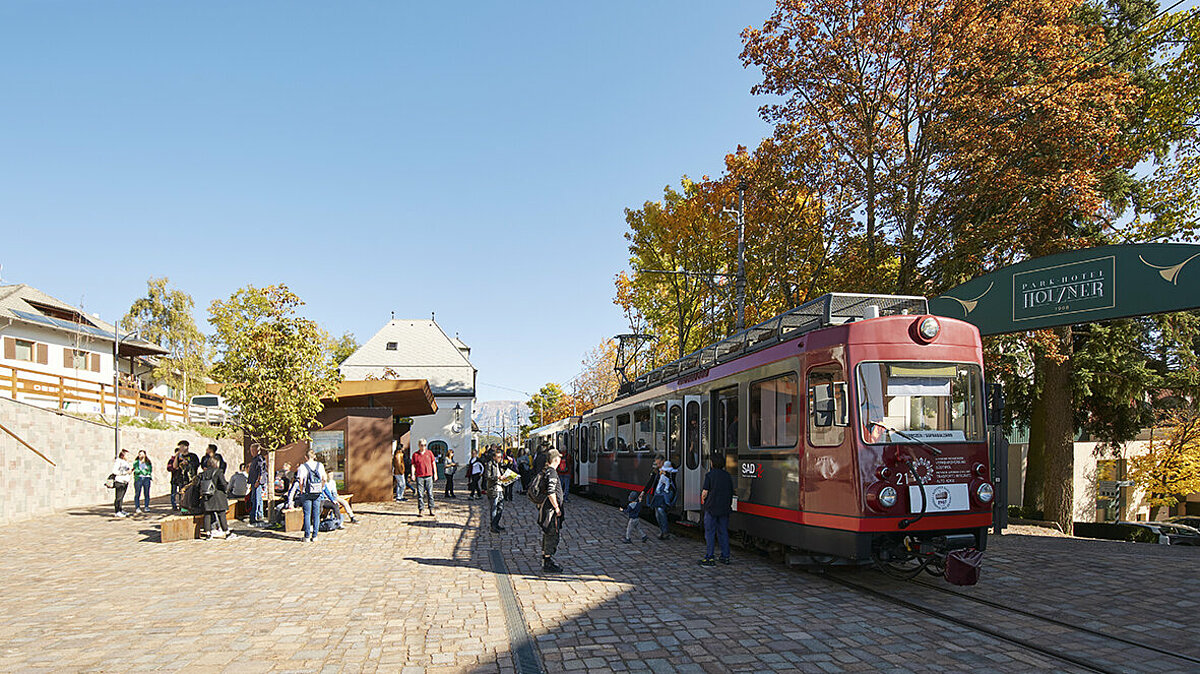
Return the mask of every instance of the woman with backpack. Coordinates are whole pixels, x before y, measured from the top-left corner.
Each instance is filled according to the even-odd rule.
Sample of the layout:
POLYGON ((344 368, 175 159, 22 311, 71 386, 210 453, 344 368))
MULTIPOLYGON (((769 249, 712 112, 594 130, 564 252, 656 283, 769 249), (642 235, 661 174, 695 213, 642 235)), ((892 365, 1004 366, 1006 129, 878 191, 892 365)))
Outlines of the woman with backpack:
POLYGON ((205 519, 210 539, 231 539, 237 536, 229 532, 227 520, 228 501, 227 492, 229 484, 220 467, 220 463, 217 457, 210 455, 205 457, 203 464, 204 470, 200 473, 198 481, 198 494, 201 504, 201 509, 205 514, 205 519))
POLYGON ((112 482, 114 490, 114 506, 115 516, 122 518, 128 516, 123 510, 123 501, 133 474, 133 467, 127 458, 129 451, 122 449, 114 462, 112 473, 112 482))
POLYGON ((324 466, 315 457, 315 453, 310 447, 306 453, 306 461, 298 467, 296 477, 298 488, 298 494, 303 512, 303 524, 304 542, 315 541, 319 529, 321 508, 320 501, 327 477, 324 466))

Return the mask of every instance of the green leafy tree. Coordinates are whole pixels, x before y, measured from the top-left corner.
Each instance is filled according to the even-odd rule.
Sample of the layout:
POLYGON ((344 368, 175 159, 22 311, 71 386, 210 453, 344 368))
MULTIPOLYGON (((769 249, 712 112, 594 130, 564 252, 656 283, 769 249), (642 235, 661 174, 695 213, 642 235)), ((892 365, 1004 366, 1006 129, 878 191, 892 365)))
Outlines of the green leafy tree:
POLYGON ((335 366, 339 366, 356 351, 357 351, 360 345, 353 334, 349 332, 345 332, 342 337, 335 341, 332 347, 332 358, 335 366))
POLYGON ((1200 415, 1195 408, 1183 408, 1164 414, 1162 425, 1157 429, 1147 453, 1129 458, 1131 479, 1148 494, 1148 504, 1152 510, 1152 517, 1157 519, 1159 508, 1176 506, 1182 496, 1200 491, 1200 415))
POLYGON ((570 415, 569 402, 560 385, 551 382, 546 384, 525 403, 531 411, 530 416, 530 427, 536 428, 570 415))
POLYGON ((204 392, 208 371, 206 339, 197 326, 193 315, 194 299, 185 292, 169 287, 169 279, 164 277, 148 279, 146 296, 135 300, 120 323, 125 331, 138 331, 141 339, 154 343, 167 350, 168 354, 160 358, 153 372, 155 378, 182 392, 181 397, 190 401, 190 396, 204 392))
POLYGON ((211 340, 218 356, 213 368, 213 376, 224 385, 222 393, 238 411, 237 424, 247 437, 272 450, 284 445, 306 439, 322 406, 321 399, 333 396, 340 378, 332 358, 332 340, 314 321, 296 314, 303 301, 282 284, 262 288, 248 286, 235 292, 228 300, 214 301, 210 308, 210 321, 216 331, 211 340))

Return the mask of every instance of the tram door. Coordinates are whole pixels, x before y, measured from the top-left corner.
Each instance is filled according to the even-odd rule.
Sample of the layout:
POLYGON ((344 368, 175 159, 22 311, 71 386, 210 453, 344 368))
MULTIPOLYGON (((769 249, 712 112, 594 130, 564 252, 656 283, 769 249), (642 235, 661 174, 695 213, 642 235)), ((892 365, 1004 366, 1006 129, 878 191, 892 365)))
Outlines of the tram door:
POLYGON ((587 427, 581 424, 572 431, 576 434, 576 453, 572 458, 575 465, 578 466, 578 484, 582 486, 590 485, 590 465, 588 457, 589 448, 587 427))
POLYGON ((707 405, 702 404, 703 396, 685 396, 683 411, 683 449, 682 464, 677 466, 680 470, 678 484, 682 498, 682 504, 685 511, 699 511, 701 506, 700 495, 703 476, 702 469, 707 447, 707 405))
MULTIPOLYGON (((679 471, 675 474, 674 483, 678 495, 686 494, 683 481, 684 477, 683 466, 684 425, 683 414, 684 408, 683 401, 674 400, 669 402, 667 425, 668 433, 666 459, 679 471)), ((681 505, 681 499, 677 499, 677 505, 681 505)))

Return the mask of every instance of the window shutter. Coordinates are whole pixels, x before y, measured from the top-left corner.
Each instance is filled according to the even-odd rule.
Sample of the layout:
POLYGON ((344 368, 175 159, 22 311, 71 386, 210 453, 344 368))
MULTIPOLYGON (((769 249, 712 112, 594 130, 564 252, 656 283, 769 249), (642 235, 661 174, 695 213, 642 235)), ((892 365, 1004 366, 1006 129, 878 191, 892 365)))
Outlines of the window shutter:
POLYGON ((15 339, 8 337, 3 338, 4 358, 8 360, 15 360, 15 339))
POLYGON ((93 372, 100 372, 100 356, 97 354, 90 354, 90 370, 93 372))
POLYGON ((69 369, 73 369, 74 365, 73 349, 67 348, 63 348, 63 367, 69 369))
POLYGON ((48 355, 48 345, 38 343, 40 344, 36 344, 36 359, 39 364, 48 365, 49 360, 48 355))

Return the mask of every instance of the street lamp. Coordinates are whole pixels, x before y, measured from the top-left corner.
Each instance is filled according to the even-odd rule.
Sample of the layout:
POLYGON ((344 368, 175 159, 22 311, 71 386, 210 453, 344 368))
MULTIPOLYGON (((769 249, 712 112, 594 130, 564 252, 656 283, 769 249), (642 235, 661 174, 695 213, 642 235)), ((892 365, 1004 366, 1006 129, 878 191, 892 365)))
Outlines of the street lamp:
MULTIPOLYGON (((114 458, 120 457, 120 449, 119 421, 120 409, 119 376, 119 345, 124 341, 139 336, 139 331, 128 332, 123 338, 120 334, 118 325, 114 322, 113 364, 114 394, 114 458)), ((134 371, 131 363, 131 377, 134 371)))

